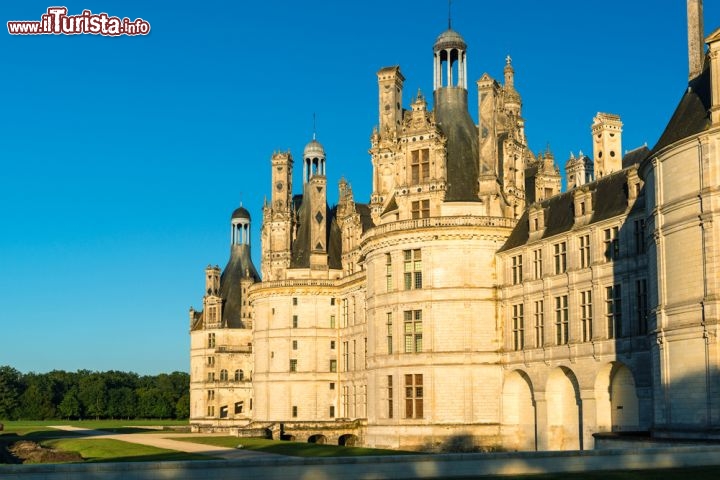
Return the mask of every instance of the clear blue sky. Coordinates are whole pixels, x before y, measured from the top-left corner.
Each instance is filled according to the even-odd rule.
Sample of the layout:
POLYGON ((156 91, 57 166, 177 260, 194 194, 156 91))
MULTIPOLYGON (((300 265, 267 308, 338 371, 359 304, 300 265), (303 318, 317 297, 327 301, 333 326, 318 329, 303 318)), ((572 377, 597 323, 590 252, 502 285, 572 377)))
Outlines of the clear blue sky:
MULTIPOLYGON (((419 88, 432 97, 432 44, 447 25, 447 4, 444 0, 280 1, 27 1, 2 3, 0 110, 0 362, 25 372, 58 369, 129 370, 149 374, 189 368, 188 307, 201 307, 206 264, 225 265, 229 251, 229 216, 241 201, 253 216, 253 252, 257 267, 262 200, 269 191, 269 158, 274 150, 291 150, 298 158, 312 134, 312 113, 317 113, 317 136, 326 148, 328 180, 334 186, 342 175, 351 182, 357 202, 370 199, 369 137, 377 118, 376 71, 383 66, 399 64, 406 78, 404 105, 419 88), (7 20, 38 20, 48 7, 60 3, 75 15, 86 9, 150 22, 152 31, 148 36, 114 38, 89 35, 10 36, 5 29, 7 20)), ((467 41, 471 114, 476 117, 474 82, 485 72, 501 80, 505 55, 512 55, 531 149, 537 152, 549 143, 562 169, 570 151, 591 152, 589 125, 597 111, 620 114, 624 123, 624 149, 655 143, 687 84, 685 1, 676 0, 545 1, 489 2, 454 0, 453 25, 467 41)), ((706 33, 720 26, 720 2, 705 3, 706 33)))

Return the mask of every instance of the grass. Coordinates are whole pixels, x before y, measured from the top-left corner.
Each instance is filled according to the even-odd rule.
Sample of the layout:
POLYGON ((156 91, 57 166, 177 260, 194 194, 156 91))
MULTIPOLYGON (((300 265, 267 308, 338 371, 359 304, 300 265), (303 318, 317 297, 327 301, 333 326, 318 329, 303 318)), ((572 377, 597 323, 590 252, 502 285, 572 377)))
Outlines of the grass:
POLYGON ((364 456, 411 455, 415 452, 357 447, 349 447, 308 443, 271 440, 255 438, 241 438, 229 436, 216 437, 183 437, 174 439, 188 442, 232 448, 242 445, 242 449, 298 457, 341 457, 364 456))
POLYGON ((59 420, 29 421, 0 421, 4 426, 4 430, 0 432, 0 436, 6 434, 10 433, 23 436, 37 432, 52 432, 60 436, 67 436, 68 432, 64 432, 51 428, 52 425, 69 425, 81 428, 107 430, 116 433, 132 433, 146 431, 155 429, 145 429, 136 427, 167 427, 188 426, 188 420, 83 420, 79 421, 59 420))
POLYGON ((66 451, 78 452, 86 462, 122 462, 200 460, 209 460, 215 458, 205 455, 181 452, 109 439, 56 439, 40 442, 44 446, 66 451))
POLYGON ((144 427, 165 427, 187 426, 187 421, 155 420, 87 420, 81 421, 49 420, 47 421, 2 421, 4 428, 0 433, 0 448, 20 440, 31 440, 44 446, 70 452, 77 452, 88 462, 176 461, 181 460, 208 460, 214 457, 163 449, 110 439, 86 438, 76 432, 53 429, 51 425, 70 425, 82 428, 101 430, 117 433, 137 433, 158 430, 144 427))

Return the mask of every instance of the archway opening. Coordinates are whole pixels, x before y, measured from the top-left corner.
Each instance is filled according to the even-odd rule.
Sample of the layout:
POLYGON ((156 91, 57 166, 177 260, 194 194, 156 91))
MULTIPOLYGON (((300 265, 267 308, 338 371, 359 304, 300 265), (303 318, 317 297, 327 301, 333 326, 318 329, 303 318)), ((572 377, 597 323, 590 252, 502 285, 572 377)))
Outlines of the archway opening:
POLYGON ((338 445, 351 447, 356 445, 358 440, 358 436, 351 434, 345 434, 340 436, 338 441, 338 445))
POLYGON ((315 434, 317 435, 313 435, 308 438, 308 443, 321 444, 326 444, 327 440, 328 439, 324 436, 326 435, 319 434, 315 434))
POLYGON ((506 444, 517 450, 537 450, 536 435, 536 414, 533 389, 531 381, 525 372, 516 369, 506 377, 503 389, 502 400, 502 426, 506 444))
POLYGON ((556 368, 549 376, 546 389, 547 415, 547 450, 577 450, 582 449, 581 422, 581 405, 577 380, 573 372, 565 368, 556 368))

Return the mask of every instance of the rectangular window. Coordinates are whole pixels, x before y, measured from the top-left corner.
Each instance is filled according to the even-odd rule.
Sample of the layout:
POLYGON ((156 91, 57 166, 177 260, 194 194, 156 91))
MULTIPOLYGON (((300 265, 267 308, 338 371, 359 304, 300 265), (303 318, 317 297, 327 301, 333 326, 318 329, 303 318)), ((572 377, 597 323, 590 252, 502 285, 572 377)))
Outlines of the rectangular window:
POLYGON ((523 269, 522 260, 522 255, 517 255, 512 257, 511 262, 512 260, 512 284, 516 285, 521 283, 523 276, 522 271, 523 273, 522 267, 523 269))
POLYGON ((641 254, 645 253, 645 236, 646 224, 644 219, 634 220, 634 234, 636 254, 641 254))
POLYGON ((220 413, 220 418, 227 418, 228 416, 228 406, 221 406, 219 411, 220 413))
POLYGON ((588 268, 590 265, 591 256, 590 258, 590 235, 583 235, 579 237, 580 245, 580 268, 588 268))
POLYGON ((429 150, 428 148, 411 151, 411 182, 414 184, 425 182, 429 179, 429 150))
POLYGON ((215 348, 216 342, 215 337, 215 333, 209 333, 208 336, 208 348, 215 348))
POLYGON ((534 302, 534 319, 535 341, 535 346, 538 348, 542 347, 544 343, 544 300, 539 300, 534 302))
POLYGON ((543 274, 543 270, 542 249, 537 249, 533 251, 533 262, 535 279, 541 279, 543 274))
POLYGON ((208 416, 214 416, 214 406, 210 405, 208 407, 208 416))
POLYGON ((405 374, 405 418, 423 418, 423 374, 405 374))
POLYGON ((335 382, 330 382, 329 387, 330 390, 335 390, 335 382))
POLYGON ((352 368, 353 370, 357 369, 357 361, 356 352, 357 354, 356 345, 356 341, 354 338, 352 345, 352 368))
POLYGON ((234 414, 241 414, 243 413, 244 403, 243 401, 238 401, 240 402, 235 402, 234 407, 234 414))
POLYGON ((620 248, 619 243, 619 239, 618 235, 619 231, 618 227, 612 227, 604 230, 604 239, 605 257, 607 261, 613 260, 619 258, 620 248))
POLYGON ((207 357, 207 365, 210 366, 214 366, 215 362, 215 358, 211 356, 207 357))
POLYGON ((405 349, 405 353, 418 353, 422 352, 422 310, 414 310, 412 311, 404 311, 404 329, 405 349))
POLYGON ((348 303, 348 299, 344 298, 346 299, 342 299, 342 327, 347 327, 348 325, 349 307, 348 303))
POLYGON ((429 218, 430 214, 430 206, 429 199, 425 199, 427 200, 413 201, 411 204, 411 209, 412 219, 429 218))
POLYGON ((346 340, 346 342, 343 342, 343 353, 342 351, 343 359, 343 371, 349 371, 349 344, 346 340))
POLYGON ((330 348, 331 350, 335 350, 336 346, 336 342, 335 340, 331 340, 330 344, 330 348))
POLYGON ((512 306, 512 319, 513 341, 513 350, 522 350, 524 347, 524 304, 517 304, 512 306))
POLYGON ((212 324, 217 322, 217 308, 213 306, 212 307, 208 307, 208 323, 212 324))
POLYGON ((296 406, 292 406, 292 417, 295 418, 298 416, 298 407, 296 406))
POLYGON ((386 257, 386 289, 389 293, 393 290, 392 263, 391 254, 387 252, 386 257))
POLYGON ((422 266, 421 249, 416 249, 414 250, 406 250, 403 252, 404 256, 404 284, 405 290, 416 289, 422 288, 422 266))
POLYGON ((622 312, 621 293, 621 287, 620 284, 606 287, 606 313, 608 338, 614 338, 622 336, 621 325, 622 312))
POLYGON ((648 306, 647 283, 647 279, 641 279, 636 281, 636 299, 638 323, 638 333, 642 335, 647 334, 648 330, 648 306))
POLYGON ((336 320, 335 315, 330 315, 330 328, 336 328, 336 320))
POLYGON ((332 404, 329 408, 329 416, 330 418, 334 418, 335 416, 335 406, 333 405, 332 404))
POLYGON ((298 304, 298 300, 295 296, 294 298, 293 296, 292 301, 293 306, 297 306, 298 304))
POLYGON ((208 372, 208 381, 212 382, 215 381, 215 372, 208 372))
POLYGON ((387 378, 387 418, 393 418, 393 379, 392 375, 388 375, 387 378))
POLYGON ((298 344, 297 340, 293 340, 292 343, 292 348, 293 350, 297 350, 298 344))
POLYGON ((290 372, 297 372, 297 359, 290 359, 289 364, 289 368, 290 372))
POLYGON ((331 298, 330 300, 330 304, 331 306, 335 306, 336 302, 336 299, 335 298, 331 298))
POLYGON ((298 328, 298 317, 297 315, 293 315, 292 318, 292 328, 298 328))
POLYGON ((555 274, 565 273, 567 268, 566 259, 566 242, 561 242, 553 245, 554 258, 555 274))
POLYGON ((559 345, 568 344, 568 296, 566 295, 554 297, 555 305, 555 318, 556 340, 556 344, 559 345))
POLYGON ((330 362, 330 372, 337 372, 337 360, 335 359, 331 359, 330 362))
POLYGON ((386 335, 387 345, 387 354, 393 354, 393 323, 392 312, 386 312, 386 331, 387 337, 386 335))
POLYGON ((213 390, 208 390, 207 393, 207 397, 209 401, 214 400, 215 395, 215 391, 213 390))
POLYGON ((593 331, 592 324, 592 290, 588 290, 580 293, 581 327, 582 342, 588 342, 592 340, 593 331))

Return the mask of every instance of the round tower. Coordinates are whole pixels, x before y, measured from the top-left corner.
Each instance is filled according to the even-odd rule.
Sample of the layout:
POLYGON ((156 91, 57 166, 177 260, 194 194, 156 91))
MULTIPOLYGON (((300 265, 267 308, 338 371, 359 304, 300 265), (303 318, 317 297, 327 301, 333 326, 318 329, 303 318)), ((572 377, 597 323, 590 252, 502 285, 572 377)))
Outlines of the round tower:
POLYGON ((315 135, 313 135, 313 139, 305 146, 303 157, 304 161, 303 166, 303 182, 306 183, 314 176, 325 176, 325 152, 323 146, 315 139, 315 135))
POLYGON ((439 35, 433 47, 434 55, 434 90, 450 87, 462 88, 467 90, 467 73, 466 52, 467 46, 462 36, 457 32, 450 28, 439 35))

